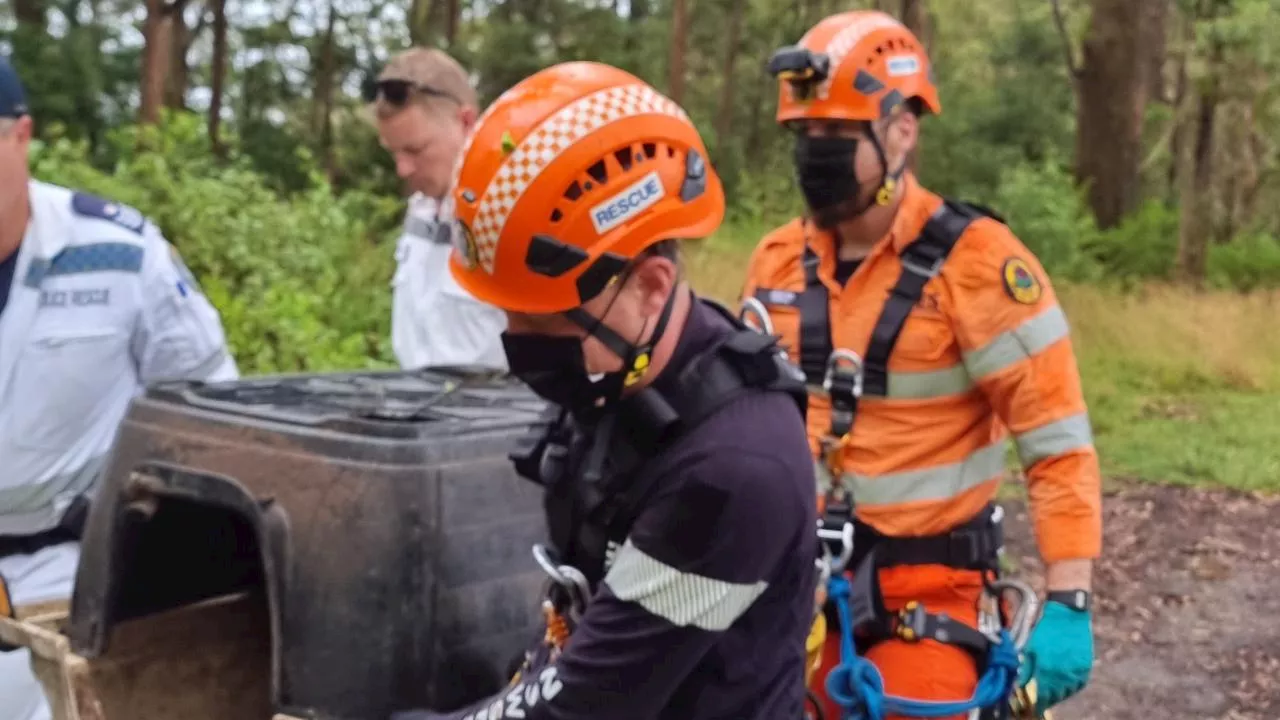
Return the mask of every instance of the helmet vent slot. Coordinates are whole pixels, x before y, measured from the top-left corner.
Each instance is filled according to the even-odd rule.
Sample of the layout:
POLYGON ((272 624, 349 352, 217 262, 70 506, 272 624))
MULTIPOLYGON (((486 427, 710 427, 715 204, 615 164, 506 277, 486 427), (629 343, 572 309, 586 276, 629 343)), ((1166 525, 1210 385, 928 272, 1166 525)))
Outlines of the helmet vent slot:
POLYGON ((633 166, 632 148, 628 147, 615 151, 614 156, 619 165, 624 172, 628 171, 633 166))
POLYGON ((608 172, 604 160, 599 160, 588 168, 587 172, 595 181, 601 185, 605 184, 608 179, 608 172))

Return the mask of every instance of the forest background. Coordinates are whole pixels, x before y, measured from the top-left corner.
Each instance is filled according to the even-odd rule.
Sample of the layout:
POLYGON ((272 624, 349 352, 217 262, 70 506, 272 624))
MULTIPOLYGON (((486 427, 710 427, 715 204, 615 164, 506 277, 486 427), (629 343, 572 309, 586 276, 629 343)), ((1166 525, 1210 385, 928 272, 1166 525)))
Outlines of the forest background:
POLYGON ((763 71, 769 54, 831 11, 875 6, 901 17, 924 40, 936 65, 944 113, 926 119, 916 169, 926 186, 995 208, 1045 264, 1064 297, 1079 351, 1097 438, 1107 475, 1258 490, 1280 488, 1280 331, 1275 324, 1280 285, 1280 0, 807 0, 11 0, 0 7, 0 49, 10 52, 30 91, 39 137, 32 164, 36 177, 100 193, 147 212, 177 246, 222 315, 243 372, 265 373, 394 366, 388 333, 394 242, 405 209, 400 185, 363 112, 361 88, 392 53, 413 43, 443 47, 471 69, 484 102, 539 68, 568 59, 595 59, 627 68, 685 105, 704 134, 729 196, 730 211, 723 229, 689 253, 698 289, 732 303, 751 247, 766 231, 802 210, 790 161, 791 139, 773 122, 777 87, 763 71))

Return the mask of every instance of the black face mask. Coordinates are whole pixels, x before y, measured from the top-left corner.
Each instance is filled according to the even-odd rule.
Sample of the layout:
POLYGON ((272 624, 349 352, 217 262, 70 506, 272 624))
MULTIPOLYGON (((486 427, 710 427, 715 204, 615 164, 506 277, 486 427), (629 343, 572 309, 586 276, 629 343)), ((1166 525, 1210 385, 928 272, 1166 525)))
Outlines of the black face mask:
POLYGON ((578 416, 591 415, 601 412, 621 394, 625 372, 608 373, 598 380, 592 380, 586 368, 581 338, 573 336, 552 336, 532 334, 514 334, 503 332, 502 339, 510 373, 525 383, 538 395, 549 402, 563 407, 578 416))
POLYGON ((606 346, 623 360, 622 369, 604 374, 598 379, 593 379, 587 371, 581 337, 502 333, 502 339, 510 373, 524 382, 540 397, 567 410, 581 421, 593 422, 616 405, 627 386, 639 380, 650 364, 652 349, 663 335, 672 311, 675 296, 673 292, 668 298, 647 343, 639 345, 629 342, 600 320, 578 308, 565 312, 566 316, 606 346))
POLYGON ((858 196, 859 182, 854 169, 854 160, 858 145, 857 138, 833 137, 812 137, 806 134, 799 134, 796 139, 794 159, 800 188, 817 225, 830 228, 842 220, 857 214, 852 206, 858 196))

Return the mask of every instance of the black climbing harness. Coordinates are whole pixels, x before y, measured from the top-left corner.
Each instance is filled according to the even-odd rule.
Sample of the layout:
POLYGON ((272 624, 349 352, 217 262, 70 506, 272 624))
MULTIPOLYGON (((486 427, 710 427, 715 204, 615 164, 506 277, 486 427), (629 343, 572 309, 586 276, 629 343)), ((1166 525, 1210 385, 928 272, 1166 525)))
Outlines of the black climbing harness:
POLYGON ((741 318, 754 320, 761 331, 772 335, 772 322, 767 307, 787 298, 786 305, 799 310, 800 322, 798 342, 799 365, 810 388, 828 395, 831 405, 831 423, 820 443, 822 467, 831 477, 831 487, 825 499, 829 515, 836 523, 851 516, 852 498, 839 481, 839 457, 850 440, 860 400, 864 395, 885 397, 888 393, 888 363, 908 316, 921 299, 926 284, 940 273, 946 259, 971 222, 983 216, 1004 222, 996 213, 978 205, 947 199, 927 221, 919 236, 900 252, 901 271, 882 308, 871 335, 865 357, 848 348, 833 348, 829 290, 819 275, 819 255, 806 243, 802 260, 805 282, 803 292, 793 293, 759 287, 743 305, 741 318))
POLYGON ((901 272, 875 323, 865 357, 847 348, 833 348, 828 289, 819 276, 819 256, 806 244, 802 261, 806 285, 798 294, 760 287, 743 302, 740 317, 763 333, 772 335, 774 326, 767 305, 784 303, 799 311, 798 362, 810 389, 823 391, 831 400, 831 424, 820 445, 820 460, 831 479, 818 529, 825 557, 818 564, 821 580, 843 596, 849 618, 828 616, 828 625, 858 632, 859 652, 891 636, 914 643, 927 638, 963 647, 984 667, 1002 628, 1014 628, 1016 645, 1020 647, 1032 621, 1021 611, 1010 620, 1001 602, 992 602, 978 630, 911 602, 898 613, 887 612, 879 586, 879 569, 904 565, 938 565, 981 572, 989 599, 1013 588, 1023 597, 1018 607, 1034 613, 1034 594, 1020 582, 999 579, 999 559, 1003 546, 1003 508, 992 503, 970 521, 946 533, 922 537, 888 537, 855 520, 853 495, 840 481, 839 457, 851 437, 860 399, 865 395, 884 397, 889 393, 888 363, 908 316, 921 299, 926 284, 940 273, 946 259, 969 225, 979 217, 1002 218, 984 207, 946 199, 926 223, 919 237, 900 251, 901 272), (843 576, 847 570, 852 570, 852 583, 843 576))
POLYGON ((733 329, 682 366, 668 368, 672 381, 650 386, 626 398, 591 427, 582 427, 567 411, 549 406, 543 423, 532 431, 511 455, 518 474, 543 486, 552 547, 535 546, 535 557, 551 578, 552 601, 572 614, 580 613, 606 572, 610 550, 623 542, 661 477, 646 470, 672 443, 738 397, 755 392, 783 392, 793 397, 802 418, 808 406, 803 379, 773 337, 760 334, 738 320, 728 309, 703 298, 701 302, 732 323, 733 329))

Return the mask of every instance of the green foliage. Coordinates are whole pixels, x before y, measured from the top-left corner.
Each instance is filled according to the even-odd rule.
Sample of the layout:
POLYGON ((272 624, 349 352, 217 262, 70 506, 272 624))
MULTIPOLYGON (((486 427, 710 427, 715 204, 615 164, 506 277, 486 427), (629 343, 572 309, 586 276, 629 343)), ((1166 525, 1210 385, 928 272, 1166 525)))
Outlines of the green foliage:
POLYGON ((1074 139, 1074 104, 1071 85, 1065 74, 1059 40, 1048 17, 1049 3, 1039 3, 1027 10, 1025 3, 1004 2, 1012 14, 993 25, 980 17, 946 17, 941 37, 932 51, 942 103, 942 115, 926 118, 922 128, 923 165, 921 178, 940 193, 990 199, 1010 169, 1026 163, 1036 168, 1050 159, 1071 157, 1074 139), (981 47, 972 42, 974 35, 984 38, 981 47))
POLYGON ((1280 287, 1280 239, 1263 233, 1251 233, 1240 237, 1229 243, 1211 246, 1208 258, 1208 274, 1210 282, 1217 287, 1251 291, 1267 288, 1280 287))
POLYGON ((111 133, 110 141, 122 158, 109 173, 91 167, 84 142, 64 139, 34 148, 33 175, 46 181, 86 189, 137 207, 153 219, 179 251, 222 316, 233 352, 245 374, 384 366, 392 363, 389 335, 392 248, 386 243, 401 211, 396 201, 355 190, 335 196, 315 167, 298 158, 309 179, 304 187, 285 197, 273 189, 247 158, 234 154, 224 163, 214 160, 199 117, 182 114, 169 116, 162 130, 125 127, 111 133), (146 149, 129 155, 122 150, 141 146, 146 149))
POLYGON ((1046 160, 1038 164, 1024 163, 1008 167, 1002 175, 995 196, 994 209, 1001 214, 1014 232, 1038 258, 1053 277, 1086 280, 1096 278, 1102 270, 1087 250, 1098 231, 1084 199, 1082 190, 1076 187, 1070 173, 1060 162, 1046 160))
MULTIPOLYGON (((215 157, 206 138, 205 119, 211 69, 209 23, 188 12, 186 25, 198 33, 187 54, 187 91, 158 130, 129 126, 136 112, 142 51, 136 25, 144 10, 140 2, 109 0, 106 4, 43 3, 48 26, 18 25, 7 6, 0 6, 0 39, 28 82, 40 137, 32 163, 38 177, 131 203, 153 218, 181 251, 221 314, 245 373, 389 365, 391 240, 401 212, 399 183, 371 125, 362 117, 358 83, 410 39, 395 2, 356 0, 336 4, 332 111, 327 125, 316 109, 328 12, 286 3, 230 8, 230 57, 223 100, 225 157, 215 157)), ((930 30, 927 37, 944 112, 922 120, 920 179, 933 191, 989 206, 1002 215, 1058 282, 1116 283, 1133 288, 1173 277, 1180 231, 1176 189, 1172 184, 1174 103, 1148 102, 1144 128, 1142 205, 1116 228, 1099 233, 1071 169, 1076 139, 1074 91, 1050 4, 1041 0, 991 0, 981 3, 927 2, 930 30)), ((725 229, 701 251, 705 262, 731 263, 714 274, 728 294, 740 286, 743 256, 766 231, 803 211, 792 168, 792 137, 775 123, 777 85, 763 70, 774 49, 795 42, 818 17, 813 3, 715 0, 690 4, 682 104, 703 134, 729 197, 725 229), (731 50, 729 27, 740 9, 740 32, 731 50)), ((1255 159, 1254 200, 1231 227, 1239 236, 1209 245, 1207 278, 1214 287, 1253 291, 1280 286, 1280 169, 1280 84, 1271 80, 1280 69, 1280 0, 1181 1, 1182 10, 1212 9, 1193 23, 1188 86, 1203 89, 1214 77, 1225 80, 1215 143, 1224 146, 1227 130, 1246 122, 1247 151, 1215 158, 1216 175, 1248 185, 1249 168, 1233 174, 1237 155, 1255 159)), ((484 103, 525 77, 555 62, 592 59, 621 67, 662 89, 668 89, 673 3, 645 0, 620 3, 589 0, 463 0, 458 35, 447 49, 472 71, 484 103)), ((1170 23, 1166 95, 1174 92, 1184 28, 1170 23)), ((1086 2, 1066 2, 1074 41, 1087 23, 1086 2)), ((444 3, 425 4, 432 38, 442 34, 444 3)), ((1142 377, 1182 382, 1197 375, 1181 366, 1142 377)))
POLYGON ((1116 227, 1097 235, 1088 250, 1101 266, 1105 276, 1128 283, 1146 279, 1168 280, 1172 279, 1178 244, 1179 222, 1177 211, 1153 199, 1142 206, 1116 227))

